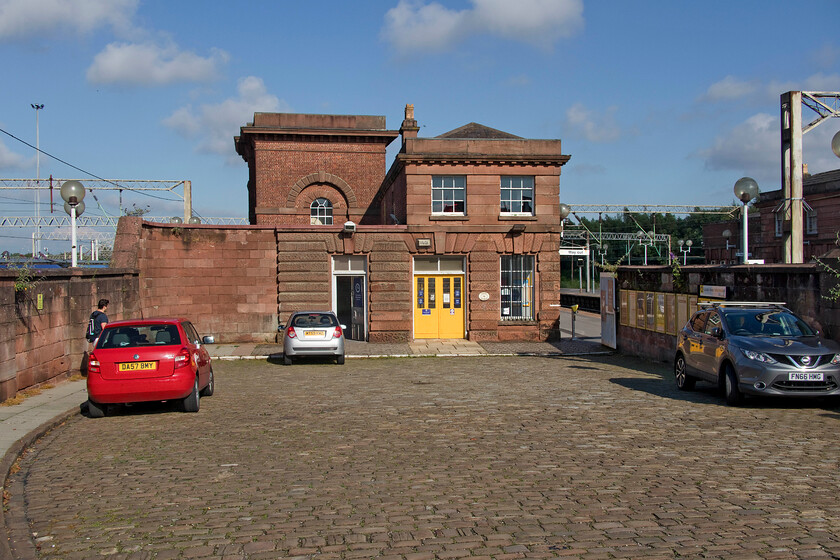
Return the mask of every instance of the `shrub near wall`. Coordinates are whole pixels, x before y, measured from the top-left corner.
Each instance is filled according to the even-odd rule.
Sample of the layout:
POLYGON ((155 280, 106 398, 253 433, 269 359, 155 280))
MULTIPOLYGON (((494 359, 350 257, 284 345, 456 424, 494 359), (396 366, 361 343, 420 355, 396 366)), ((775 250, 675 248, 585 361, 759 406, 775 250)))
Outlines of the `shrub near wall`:
POLYGON ((19 272, 12 270, 0 270, 0 380, 0 401, 13 397, 19 391, 48 382, 65 378, 80 371, 87 345, 84 335, 89 316, 100 298, 110 299, 108 311, 109 319, 113 320, 132 317, 138 313, 138 288, 136 272, 131 270, 97 269, 77 269, 33 271, 27 285, 14 289, 19 272))

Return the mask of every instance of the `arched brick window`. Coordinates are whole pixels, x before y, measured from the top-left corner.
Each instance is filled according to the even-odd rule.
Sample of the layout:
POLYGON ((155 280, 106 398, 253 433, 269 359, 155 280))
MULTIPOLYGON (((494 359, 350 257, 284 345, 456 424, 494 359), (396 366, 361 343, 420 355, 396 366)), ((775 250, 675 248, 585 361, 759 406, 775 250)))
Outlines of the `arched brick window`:
POLYGON ((320 197, 313 201, 310 206, 310 225, 333 225, 333 207, 331 202, 328 199, 320 197))

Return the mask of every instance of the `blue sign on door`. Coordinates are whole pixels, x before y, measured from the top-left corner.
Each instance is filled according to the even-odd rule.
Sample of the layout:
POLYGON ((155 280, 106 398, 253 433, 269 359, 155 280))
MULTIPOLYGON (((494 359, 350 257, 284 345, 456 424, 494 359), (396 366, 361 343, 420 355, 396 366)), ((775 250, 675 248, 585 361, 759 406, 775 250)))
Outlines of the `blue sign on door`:
POLYGON ((357 307, 359 308, 363 307, 363 296, 364 278, 359 276, 360 277, 353 277, 353 307, 357 307))

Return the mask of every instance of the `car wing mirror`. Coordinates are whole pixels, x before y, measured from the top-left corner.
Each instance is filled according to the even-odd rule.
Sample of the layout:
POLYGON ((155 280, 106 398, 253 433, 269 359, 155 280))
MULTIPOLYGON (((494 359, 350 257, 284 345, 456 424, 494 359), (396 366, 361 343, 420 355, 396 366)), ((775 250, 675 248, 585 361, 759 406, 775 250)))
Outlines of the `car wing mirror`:
POLYGON ((281 331, 285 330, 285 324, 279 324, 278 327, 278 332, 281 331))
POLYGON ((215 342, 215 337, 213 336, 204 336, 203 339, 202 338, 204 344, 214 344, 215 342))
POLYGON ((340 327, 343 328, 341 329, 346 331, 347 329, 346 325, 342 324, 341 323, 340 327))
POLYGON ((719 339, 723 339, 724 337, 724 331, 719 327, 713 327, 711 330, 710 335, 715 338, 719 339))

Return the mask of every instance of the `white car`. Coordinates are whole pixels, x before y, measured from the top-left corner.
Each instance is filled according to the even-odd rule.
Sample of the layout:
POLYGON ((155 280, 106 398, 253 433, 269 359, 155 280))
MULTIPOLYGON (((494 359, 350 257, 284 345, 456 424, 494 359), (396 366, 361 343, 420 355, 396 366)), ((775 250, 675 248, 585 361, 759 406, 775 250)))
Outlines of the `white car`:
POLYGON ((335 357, 337 364, 345 364, 345 343, 344 330, 347 328, 340 324, 335 314, 331 311, 300 311, 292 314, 287 325, 280 325, 278 329, 286 331, 283 338, 284 352, 284 365, 292 365, 293 359, 300 356, 335 357))

